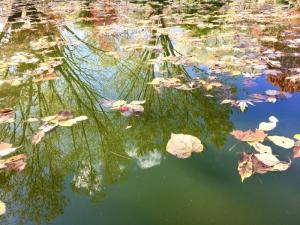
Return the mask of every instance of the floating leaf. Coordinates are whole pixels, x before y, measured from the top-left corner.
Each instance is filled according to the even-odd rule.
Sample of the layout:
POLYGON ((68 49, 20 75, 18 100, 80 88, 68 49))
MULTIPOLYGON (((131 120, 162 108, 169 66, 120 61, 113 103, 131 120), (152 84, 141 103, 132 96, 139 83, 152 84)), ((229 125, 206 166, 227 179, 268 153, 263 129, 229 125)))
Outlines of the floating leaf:
POLYGON ((56 118, 58 121, 62 121, 70 119, 74 118, 73 117, 73 113, 69 111, 63 110, 65 111, 61 111, 56 114, 56 118))
POLYGON ((252 158, 252 154, 243 153, 240 160, 239 161, 238 166, 238 170, 241 177, 241 178, 242 183, 245 179, 251 177, 253 173, 253 167, 252 158))
POLYGON ((255 143, 250 143, 251 147, 252 145, 256 151, 260 153, 265 153, 272 154, 272 150, 271 147, 264 145, 258 142, 253 142, 255 143))
POLYGON ((3 161, 0 164, 2 164, 1 167, 2 168, 3 163, 5 167, 3 168, 10 170, 14 170, 18 172, 19 172, 25 169, 26 163, 25 161, 27 157, 25 154, 18 154, 20 155, 16 155, 4 160, 4 164, 3 161))
POLYGON ((274 129, 276 127, 278 120, 276 117, 272 116, 270 118, 269 116, 269 121, 271 122, 263 122, 259 124, 259 128, 258 129, 265 131, 269 131, 274 129))
POLYGON ((6 207, 5 203, 0 200, 0 215, 4 215, 6 211, 6 207))
POLYGON ((241 141, 254 142, 260 142, 264 141, 264 140, 267 136, 267 135, 264 131, 257 129, 255 131, 247 130, 248 131, 237 130, 233 130, 231 133, 235 138, 241 141))
POLYGON ((238 164, 238 170, 241 177, 242 182, 247 178, 251 176, 256 173, 264 174, 270 171, 283 171, 287 170, 290 166, 292 162, 283 162, 281 161, 273 155, 268 153, 262 153, 258 154, 248 153, 243 152, 238 164))
POLYGON ((0 145, 0 157, 2 157, 10 154, 14 152, 17 148, 12 148, 12 145, 7 143, 1 142, 0 145))
POLYGON ((32 144, 34 144, 34 145, 40 142, 45 135, 45 133, 42 129, 41 131, 39 131, 33 136, 32 140, 32 144))
POLYGON ((27 122, 31 122, 29 123, 34 122, 39 122, 39 119, 37 118, 29 118, 28 117, 27 122))
POLYGON ((55 124, 50 124, 46 123, 44 124, 40 127, 38 132, 33 136, 32 140, 32 144, 38 144, 42 139, 45 135, 47 133, 51 131, 57 127, 59 125, 55 124))
POLYGON ((187 158, 191 156, 192 152, 202 152, 203 150, 203 146, 201 142, 198 138, 191 135, 181 134, 173 134, 172 132, 170 139, 167 144, 166 149, 170 154, 174 155, 179 158, 187 158))
POLYGON ((114 102, 113 103, 111 108, 114 109, 120 109, 118 108, 126 104, 128 102, 124 100, 118 100, 114 102))
POLYGON ((294 140, 281 136, 268 136, 268 139, 274 143, 274 144, 287 149, 294 147, 294 143, 295 144, 294 140))
POLYGON ((299 158, 300 156, 300 141, 296 141, 295 144, 293 151, 293 157, 295 158, 299 158))
POLYGON ((297 134, 295 135, 294 136, 295 139, 300 141, 300 134, 297 134))
POLYGON ((130 116, 134 115, 137 116, 141 115, 144 111, 144 107, 141 105, 136 105, 126 104, 120 107, 119 108, 120 113, 121 111, 121 115, 126 116, 130 116))
POLYGON ((132 101, 128 104, 133 105, 140 105, 145 103, 146 101, 147 100, 138 101, 134 100, 136 101, 132 101))
POLYGON ((14 112, 12 108, 2 108, 4 109, 0 109, 0 123, 10 123, 14 122, 14 112))

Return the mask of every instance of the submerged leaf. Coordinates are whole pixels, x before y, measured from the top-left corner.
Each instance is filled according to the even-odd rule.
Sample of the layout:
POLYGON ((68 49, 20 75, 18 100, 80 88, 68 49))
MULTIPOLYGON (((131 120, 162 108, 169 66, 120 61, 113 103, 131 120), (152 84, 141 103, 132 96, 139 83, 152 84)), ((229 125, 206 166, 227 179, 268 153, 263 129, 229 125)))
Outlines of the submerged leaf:
POLYGON ((166 149, 170 154, 174 155, 179 158, 187 158, 191 156, 192 152, 202 152, 203 150, 203 146, 201 142, 198 138, 191 135, 181 134, 173 134, 172 132, 170 139, 167 144, 166 149))

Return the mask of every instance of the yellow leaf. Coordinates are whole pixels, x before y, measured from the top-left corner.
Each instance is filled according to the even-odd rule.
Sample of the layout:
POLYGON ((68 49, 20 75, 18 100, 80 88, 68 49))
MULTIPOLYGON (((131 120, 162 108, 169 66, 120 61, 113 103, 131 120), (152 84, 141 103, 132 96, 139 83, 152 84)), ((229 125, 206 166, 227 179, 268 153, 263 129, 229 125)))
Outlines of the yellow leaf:
POLYGON ((294 134, 294 138, 300 141, 300 134, 296 134, 295 136, 294 134))
POLYGON ((0 215, 1 215, 5 214, 6 210, 6 206, 5 203, 0 200, 0 215))

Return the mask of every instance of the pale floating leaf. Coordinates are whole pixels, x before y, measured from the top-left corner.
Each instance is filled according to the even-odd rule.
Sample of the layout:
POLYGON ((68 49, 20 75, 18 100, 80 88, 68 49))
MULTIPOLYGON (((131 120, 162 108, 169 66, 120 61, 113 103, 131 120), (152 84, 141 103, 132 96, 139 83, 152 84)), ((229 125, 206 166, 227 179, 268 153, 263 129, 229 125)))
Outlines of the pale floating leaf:
POLYGON ((172 133, 169 141, 166 147, 167 152, 179 158, 187 158, 191 156, 192 152, 202 152, 203 150, 203 146, 201 142, 198 138, 191 135, 181 134, 174 134, 172 133))
POLYGON ((260 153, 265 153, 272 154, 272 150, 271 147, 264 145, 258 142, 253 142, 255 143, 250 143, 251 147, 252 145, 256 151, 260 153))
POLYGON ((88 119, 88 117, 83 115, 81 116, 75 117, 74 119, 78 122, 83 121, 88 119))
POLYGON ((134 100, 136 101, 132 101, 128 104, 133 105, 140 105, 145 103, 147 101, 145 100, 140 101, 134 100))
POLYGON ((6 207, 5 203, 0 200, 0 215, 4 215, 6 211, 6 207))
POLYGON ((1 142, 0 145, 0 157, 2 157, 8 155, 12 153, 17 149, 16 147, 12 148, 12 145, 7 143, 1 142))
POLYGON ((27 122, 31 123, 32 122, 39 122, 39 119, 37 118, 29 118, 28 117, 27 122))
POLYGON ((268 139, 274 143, 274 144, 287 149, 294 147, 295 141, 286 137, 280 136, 268 136, 268 139))
POLYGON ((42 130, 38 131, 33 137, 32 140, 32 144, 36 145, 37 144, 40 142, 45 135, 45 132, 42 130))
POLYGON ((258 129, 265 131, 269 131, 274 129, 276 127, 278 120, 276 117, 272 116, 270 118, 269 116, 269 121, 271 122, 262 122, 259 124, 259 128, 258 129))

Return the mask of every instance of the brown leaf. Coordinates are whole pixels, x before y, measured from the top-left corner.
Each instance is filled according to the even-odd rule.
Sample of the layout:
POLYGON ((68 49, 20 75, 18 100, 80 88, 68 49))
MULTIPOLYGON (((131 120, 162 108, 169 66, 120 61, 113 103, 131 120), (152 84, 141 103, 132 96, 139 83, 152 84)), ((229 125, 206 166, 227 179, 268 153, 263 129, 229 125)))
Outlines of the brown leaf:
POLYGON ((248 131, 237 130, 233 130, 231 133, 235 138, 241 141, 254 142, 260 142, 264 141, 264 140, 267 136, 267 135, 264 131, 257 129, 255 131, 247 130, 248 131))
POLYGON ((284 162, 279 160, 278 158, 271 154, 267 153, 262 153, 258 154, 248 153, 243 152, 238 164, 238 170, 241 177, 242 181, 247 178, 256 173, 264 174, 270 171, 283 171, 287 170, 290 166, 292 161, 288 162, 284 162))
POLYGON ((6 169, 10 170, 14 170, 18 172, 19 172, 25 169, 26 165, 26 163, 25 161, 27 157, 25 154, 18 154, 20 155, 13 156, 7 159, 5 159, 4 163, 6 167, 6 169))
POLYGON ((253 169, 252 156, 251 154, 246 154, 248 153, 243 152, 240 160, 239 161, 238 166, 238 170, 241 177, 241 180, 242 182, 247 178, 251 177, 253 173, 253 169))

